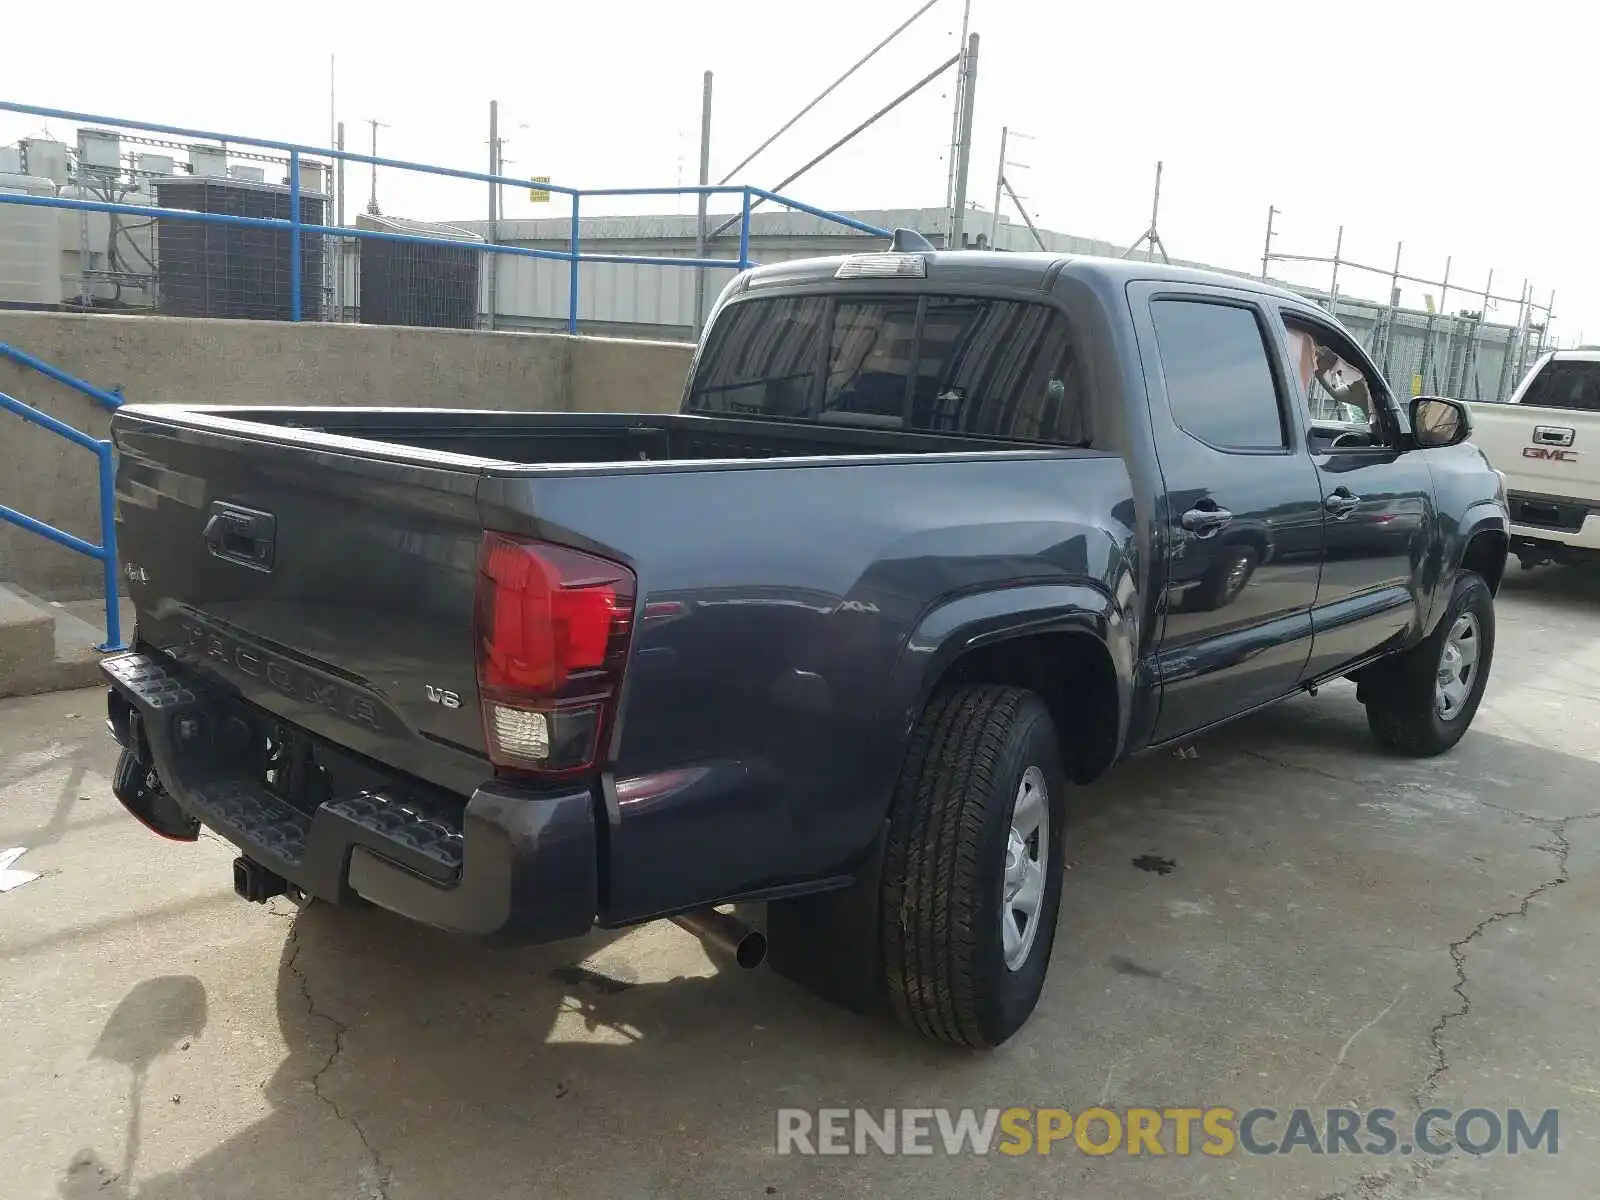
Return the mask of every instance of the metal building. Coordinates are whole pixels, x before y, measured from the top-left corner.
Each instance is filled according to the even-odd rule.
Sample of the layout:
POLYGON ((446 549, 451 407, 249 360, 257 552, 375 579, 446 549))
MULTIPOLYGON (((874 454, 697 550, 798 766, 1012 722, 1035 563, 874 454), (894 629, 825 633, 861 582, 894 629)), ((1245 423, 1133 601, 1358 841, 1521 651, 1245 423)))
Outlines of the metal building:
MULTIPOLYGON (((1535 345, 1526 327, 1483 320, 1479 313, 1436 313, 1391 308, 1378 302, 1341 294, 1336 301, 1337 315, 1375 359, 1399 397, 1429 392, 1492 402, 1508 395, 1542 343, 1535 345)), ((695 339, 695 271, 673 267, 583 262, 579 274, 579 327, 583 333, 669 340, 695 339)), ((565 329, 568 309, 569 263, 502 255, 492 306, 486 278, 482 301, 485 325, 504 330, 565 329)), ((876 244, 875 238, 800 212, 755 212, 751 218, 750 257, 759 264, 846 253, 876 244)), ((695 216, 686 215, 581 218, 580 245, 586 252, 671 257, 696 257, 695 216)), ((558 217, 497 222, 499 243, 563 252, 570 246, 571 220, 558 217)), ((942 208, 855 211, 844 214, 880 228, 908 227, 942 243, 948 215, 942 208)), ((1040 229, 1039 237, 1049 251, 1116 258, 1126 246, 1040 229)), ((728 222, 728 229, 708 244, 706 257, 738 258, 738 220, 724 213, 708 220, 711 231, 728 222)), ((1002 219, 995 227, 995 248, 1018 252, 1039 248, 1027 227, 1002 219)), ((967 245, 986 249, 991 214, 976 209, 966 214, 967 245)), ((708 307, 733 274, 733 270, 708 270, 705 294, 708 307)), ((1316 289, 1283 284, 1327 307, 1329 295, 1316 289)), ((452 224, 488 237, 488 221, 459 221, 452 224)), ((1241 275, 1249 273, 1173 258, 1173 263, 1241 275)))
MULTIPOLYGON (((579 269, 579 328, 592 334, 683 340, 694 339, 695 271, 673 267, 583 262, 579 269)), ((502 255, 494 304, 485 291, 484 312, 493 314, 494 328, 516 330, 566 328, 570 266, 565 262, 502 255)), ((876 238, 801 212, 757 210, 751 215, 750 257, 759 264, 848 253, 876 244, 876 238)), ((580 218, 580 248, 587 252, 668 257, 696 257, 695 218, 692 214, 580 218)), ((497 243, 563 252, 570 248, 571 220, 555 217, 530 220, 500 220, 496 227, 497 243)), ((844 215, 881 228, 910 227, 941 244, 949 216, 943 208, 850 211, 844 215)), ((1041 230, 1047 249, 1073 254, 1115 256, 1124 248, 1107 242, 1041 230)), ((739 243, 738 215, 723 213, 708 217, 709 230, 728 223, 728 229, 708 243, 705 257, 737 259, 739 243)), ((998 248, 1017 251, 1037 248, 1026 228, 1001 220, 995 237, 998 248)), ((972 209, 965 220, 970 248, 987 248, 990 214, 972 209)), ((708 306, 733 274, 733 270, 708 270, 705 293, 708 306)), ((488 221, 452 221, 453 225, 488 237, 488 221)))

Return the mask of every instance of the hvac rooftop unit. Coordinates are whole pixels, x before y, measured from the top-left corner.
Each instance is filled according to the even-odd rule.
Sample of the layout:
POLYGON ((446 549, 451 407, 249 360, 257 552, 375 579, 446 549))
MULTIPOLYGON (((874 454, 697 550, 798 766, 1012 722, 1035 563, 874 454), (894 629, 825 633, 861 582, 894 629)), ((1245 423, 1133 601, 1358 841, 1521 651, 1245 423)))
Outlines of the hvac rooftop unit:
MULTIPOLYGON (((159 311, 170 315, 219 318, 289 320, 292 312, 290 231, 162 216, 156 219, 159 311)), ((279 186, 231 179, 179 176, 153 181, 157 206, 244 217, 288 220, 291 214, 289 189, 279 186)), ((322 315, 324 246, 322 234, 301 234, 301 318, 318 321, 322 315)), ((323 224, 326 210, 326 196, 301 194, 299 219, 308 224, 323 224)))
POLYGON ((437 243, 398 242, 369 238, 360 238, 360 318, 362 323, 469 329, 476 328, 479 310, 481 250, 450 244, 444 240, 483 244, 483 237, 457 227, 358 213, 356 228, 408 235, 437 243))
POLYGON ((78 133, 78 163, 80 172, 87 171, 103 176, 119 174, 121 169, 120 152, 120 137, 114 132, 95 129, 80 129, 78 133))
POLYGON ((0 174, 14 174, 19 175, 23 173, 22 160, 22 154, 20 146, 0 146, 0 174))
POLYGON ((257 166, 234 164, 227 167, 227 176, 231 179, 248 182, 265 183, 265 173, 264 168, 257 166))
MULTIPOLYGON (((57 234, 57 209, 0 203, 0 306, 55 307, 61 304, 63 297, 57 234)), ((56 186, 50 179, 10 173, 0 174, 0 191, 41 196, 56 196, 56 186)))
POLYGON ((171 156, 155 154, 137 154, 135 162, 135 175, 134 186, 136 190, 151 192, 154 179, 172 176, 175 172, 175 161, 171 156))
POLYGON ((66 185, 68 178, 68 158, 67 147, 62 143, 49 139, 32 138, 21 141, 24 172, 30 176, 47 178, 58 186, 66 185))
POLYGON ((226 152, 220 147, 197 144, 189 147, 189 158, 192 175, 196 177, 223 178, 227 176, 226 152))

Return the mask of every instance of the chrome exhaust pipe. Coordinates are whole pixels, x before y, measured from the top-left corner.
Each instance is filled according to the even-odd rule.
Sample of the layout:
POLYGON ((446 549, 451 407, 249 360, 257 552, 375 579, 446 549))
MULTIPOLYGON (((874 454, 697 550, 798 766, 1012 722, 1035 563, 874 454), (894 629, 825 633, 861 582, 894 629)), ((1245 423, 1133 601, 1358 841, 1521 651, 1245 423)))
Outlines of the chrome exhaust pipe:
POLYGON ((670 918, 672 922, 700 939, 708 947, 732 958, 742 969, 753 969, 764 961, 767 951, 767 940, 765 934, 733 916, 708 907, 680 914, 670 918))

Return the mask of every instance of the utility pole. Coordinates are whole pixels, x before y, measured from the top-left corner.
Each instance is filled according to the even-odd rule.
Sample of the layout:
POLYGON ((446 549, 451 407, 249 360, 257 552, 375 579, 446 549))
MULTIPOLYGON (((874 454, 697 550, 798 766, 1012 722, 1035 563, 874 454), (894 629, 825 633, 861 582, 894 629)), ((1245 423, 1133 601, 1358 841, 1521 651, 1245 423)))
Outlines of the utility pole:
POLYGON ((956 175, 949 235, 946 247, 959 250, 964 246, 963 231, 971 152, 971 139, 975 101, 975 88, 978 60, 979 36, 974 32, 968 39, 966 53, 961 64, 960 147, 956 162, 956 175))
POLYGON ((1003 125, 995 190, 995 197, 991 217, 988 245, 990 250, 997 249, 996 242, 998 228, 1000 207, 1005 180, 1006 154, 1009 128, 1003 125))
MULTIPOLYGON (((951 143, 947 169, 946 211, 949 225, 952 229, 958 218, 961 205, 955 199, 958 164, 962 146, 961 129, 962 116, 965 109, 966 53, 969 35, 971 0, 964 0, 961 29, 957 50, 958 61, 952 117, 951 143)), ((947 247, 953 243, 947 237, 947 247)))
MULTIPOLYGON (((702 117, 700 138, 698 183, 703 188, 709 185, 710 171, 710 149, 713 85, 713 71, 706 70, 703 77, 702 117)), ((704 267, 696 267, 695 274, 693 329, 697 338, 701 332, 705 316, 706 277, 704 267)), ((697 196, 696 257, 703 260, 707 255, 707 218, 708 196, 703 190, 697 196)))
POLYGON ((1337 318, 1336 308, 1338 299, 1338 274, 1341 261, 1343 225, 1337 229, 1336 242, 1332 266, 1328 310, 1329 314, 1337 318))
POLYGON ((1010 195, 1020 214, 1028 225, 1041 249, 1044 249, 1042 242, 1032 224, 1031 219, 1022 205, 1021 199, 1014 190, 1006 174, 1006 167, 1012 167, 1024 170, 1029 169, 1027 164, 1007 160, 1007 152, 1010 139, 1032 140, 1030 135, 1003 126, 1000 157, 996 183, 994 208, 991 217, 988 245, 991 250, 998 249, 997 243, 1001 204, 1004 195, 1010 195))
POLYGON ((1141 245, 1148 241, 1152 250, 1159 252, 1164 262, 1170 261, 1157 229, 1163 162, 1157 161, 1151 221, 1149 228, 1120 256, 1127 259, 1141 245))
MULTIPOLYGON (((491 331, 496 328, 497 316, 498 278, 499 255, 490 250, 487 255, 487 293, 485 303, 485 327, 491 331)), ((489 108, 489 174, 498 178, 501 172, 501 140, 498 134, 498 100, 491 100, 489 108)), ((492 181, 489 185, 488 208, 488 244, 498 244, 498 221, 500 205, 500 184, 492 181)))
MULTIPOLYGON (((382 215, 378 204, 376 183, 377 179, 377 165, 375 161, 371 166, 371 191, 367 211, 371 215, 382 215)), ((377 158, 378 128, 391 128, 388 124, 369 118, 367 122, 371 127, 371 157, 377 158)))
POLYGON ((1274 233, 1274 219, 1278 212, 1275 207, 1269 205, 1269 210, 1264 249, 1262 258, 1261 279, 1265 281, 1268 275, 1272 241, 1274 233))
MULTIPOLYGON (((346 161, 342 154, 345 148, 345 127, 343 122, 337 122, 334 145, 339 152, 334 169, 337 182, 334 189, 335 201, 335 224, 342 228, 345 223, 345 173, 346 161)), ((342 322, 345 318, 345 273, 346 239, 342 236, 332 239, 335 267, 334 294, 336 319, 342 322)))

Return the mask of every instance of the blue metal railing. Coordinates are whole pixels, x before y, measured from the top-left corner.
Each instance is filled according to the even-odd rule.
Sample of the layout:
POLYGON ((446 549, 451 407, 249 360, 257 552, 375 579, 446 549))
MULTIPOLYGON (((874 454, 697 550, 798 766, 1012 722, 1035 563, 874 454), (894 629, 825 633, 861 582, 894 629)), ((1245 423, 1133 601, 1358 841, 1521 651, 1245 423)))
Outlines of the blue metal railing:
MULTIPOLYGON (((734 185, 581 189, 554 183, 537 183, 538 188, 571 198, 568 249, 554 250, 307 222, 302 219, 300 166, 303 156, 420 173, 492 185, 528 187, 529 180, 288 142, 0 101, 0 111, 78 124, 119 129, 286 154, 289 162, 289 219, 252 217, 98 200, 0 191, 0 203, 153 219, 207 223, 287 232, 290 243, 290 320, 300 321, 305 311, 302 248, 305 235, 359 239, 433 247, 452 246, 479 252, 569 262, 567 331, 577 333, 580 283, 579 266, 583 262, 666 266, 693 269, 745 269, 755 264, 750 260, 751 209, 758 200, 773 203, 865 234, 888 237, 888 230, 757 187, 734 185), (582 250, 579 210, 584 197, 679 196, 739 196, 741 212, 737 259, 592 253, 582 250)), ((104 649, 121 645, 114 517, 114 487, 111 443, 100 441, 0 392, 0 406, 95 452, 98 457, 102 540, 98 546, 0 504, 0 518, 104 563, 107 638, 104 649)), ((19 349, 0 343, 0 355, 115 409, 124 402, 120 392, 98 389, 19 349)))
POLYGON ((33 370, 55 381, 80 392, 109 409, 119 408, 124 400, 119 389, 104 390, 93 386, 55 367, 47 362, 8 344, 0 342, 0 358, 6 358, 22 366, 33 370))
POLYGON ((774 203, 865 234, 887 237, 889 231, 848 216, 812 206, 762 188, 741 185, 582 189, 551 183, 538 182, 539 189, 571 197, 569 249, 561 251, 304 222, 301 216, 300 166, 302 155, 504 186, 529 187, 529 180, 475 171, 442 167, 342 150, 0 101, 0 110, 77 124, 126 129, 287 154, 289 163, 290 219, 249 217, 103 201, 0 192, 0 203, 171 220, 183 220, 287 231, 290 238, 290 320, 299 321, 304 311, 301 247, 305 234, 440 247, 448 246, 510 256, 570 262, 567 326, 569 334, 578 331, 579 262, 587 262, 743 270, 754 265, 749 257, 751 209, 756 200, 774 203), (583 197, 677 196, 740 196, 739 257, 734 259, 586 253, 581 250, 579 211, 583 197))
MULTIPOLYGON (((110 650, 122 648, 117 574, 118 568, 115 525, 113 447, 110 441, 97 439, 4 393, 0 393, 0 407, 13 413, 95 453, 98 465, 99 500, 101 539, 99 544, 89 542, 0 503, 0 518, 67 548, 100 561, 103 568, 105 598, 106 640, 97 649, 110 650)), ((45 373, 91 395, 99 391, 50 367, 45 373)), ((14 358, 21 352, 11 352, 5 356, 14 358)))

